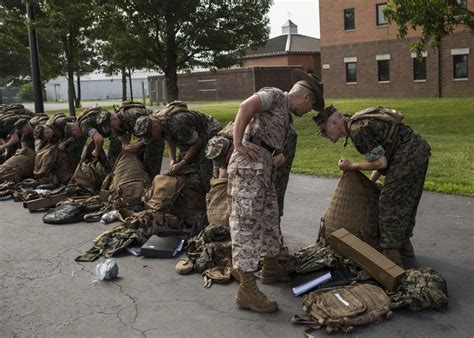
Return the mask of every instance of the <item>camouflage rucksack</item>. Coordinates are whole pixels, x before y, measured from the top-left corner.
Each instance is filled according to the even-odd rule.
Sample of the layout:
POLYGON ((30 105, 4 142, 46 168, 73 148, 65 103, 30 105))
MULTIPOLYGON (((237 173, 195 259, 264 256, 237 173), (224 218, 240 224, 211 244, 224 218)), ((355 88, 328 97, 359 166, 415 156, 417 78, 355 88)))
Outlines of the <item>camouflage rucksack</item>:
POLYGON ((354 326, 380 322, 382 319, 391 317, 392 313, 389 308, 390 300, 383 290, 378 286, 367 284, 354 284, 354 285, 331 288, 327 288, 314 291, 304 296, 303 309, 308 318, 293 317, 293 323, 310 325, 312 329, 318 329, 324 327, 328 333, 341 330, 346 333, 350 333, 354 326))
POLYGON ((61 118, 65 118, 67 116, 63 113, 59 112, 60 113, 56 113, 52 116, 46 121, 45 125, 49 127, 53 126, 57 120, 61 118))
POLYGON ((392 142, 392 137, 397 127, 402 121, 404 117, 404 114, 394 109, 385 108, 380 106, 375 107, 371 107, 357 112, 350 118, 351 122, 357 121, 362 119, 373 118, 387 122, 390 122, 392 125, 387 135, 383 138, 388 142, 392 142))
POLYGON ((97 106, 95 107, 91 107, 87 108, 83 111, 81 113, 78 117, 78 122, 80 126, 82 122, 83 121, 87 118, 94 116, 97 116, 100 112, 106 110, 101 107, 97 106))
POLYGON ((446 307, 448 302, 448 294, 446 281, 439 273, 432 269, 428 268, 420 268, 416 269, 409 269, 402 278, 398 287, 397 290, 388 293, 391 300, 391 308, 394 309, 406 307, 413 311, 418 311, 428 309, 434 309, 438 310, 446 307))
POLYGON ((109 190, 108 202, 112 205, 114 209, 118 209, 122 207, 128 207, 139 206, 143 204, 142 197, 150 185, 150 179, 145 170, 144 164, 137 156, 137 154, 127 151, 122 151, 119 155, 112 170, 111 175, 110 185, 107 187, 102 186, 102 189, 109 190))
POLYGON ((3 163, 0 167, 0 184, 8 181, 17 183, 27 178, 32 178, 35 162, 35 154, 34 150, 26 147, 17 150, 15 154, 3 163))

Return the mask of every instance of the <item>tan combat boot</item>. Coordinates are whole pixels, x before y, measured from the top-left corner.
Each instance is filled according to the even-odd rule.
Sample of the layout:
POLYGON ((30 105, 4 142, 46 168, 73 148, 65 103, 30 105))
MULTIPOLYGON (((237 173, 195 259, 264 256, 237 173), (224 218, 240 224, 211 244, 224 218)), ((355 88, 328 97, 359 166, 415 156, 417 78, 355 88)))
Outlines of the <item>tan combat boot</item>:
POLYGON ((280 281, 289 281, 290 279, 288 273, 279 263, 277 257, 263 257, 263 266, 262 270, 261 279, 262 284, 268 284, 280 281))
POLYGON ((240 272, 240 284, 237 290, 235 297, 236 302, 239 307, 246 308, 252 310, 252 311, 261 313, 274 312, 278 310, 278 306, 277 302, 269 299, 259 290, 257 286, 255 277, 253 272, 249 272, 245 273, 240 272))
POLYGON ((406 239, 402 244, 402 245, 399 251, 400 251, 400 255, 403 257, 410 257, 410 258, 415 256, 413 247, 411 242, 410 239, 406 239))
POLYGON ((398 249, 391 249, 387 250, 383 250, 383 254, 388 258, 398 265, 403 268, 403 264, 402 259, 400 253, 398 249))

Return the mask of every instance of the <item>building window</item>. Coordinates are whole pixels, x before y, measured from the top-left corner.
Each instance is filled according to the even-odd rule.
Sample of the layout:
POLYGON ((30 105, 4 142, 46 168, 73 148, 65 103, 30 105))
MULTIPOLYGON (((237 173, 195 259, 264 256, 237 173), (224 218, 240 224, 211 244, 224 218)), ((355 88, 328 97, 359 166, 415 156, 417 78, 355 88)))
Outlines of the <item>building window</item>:
POLYGON ((354 30, 355 28, 355 15, 354 8, 350 8, 348 9, 344 9, 344 28, 346 31, 349 30, 354 30))
POLYGON ((376 4, 376 20, 377 26, 383 26, 388 24, 388 22, 383 12, 383 10, 387 7, 387 3, 379 3, 381 4, 376 4))
POLYGON ((377 60, 378 68, 378 81, 381 82, 386 82, 390 81, 390 68, 389 64, 390 60, 377 60))
POLYGON ((468 78, 468 54, 461 54, 459 55, 453 55, 453 78, 456 79, 464 79, 468 78))
POLYGON ((413 77, 415 81, 418 80, 426 80, 426 73, 427 75, 426 68, 426 56, 421 59, 419 59, 415 57, 414 59, 413 57, 413 77))
POLYGON ((345 62, 346 68, 346 82, 349 83, 353 83, 357 82, 357 63, 355 62, 347 62, 346 64, 345 62))

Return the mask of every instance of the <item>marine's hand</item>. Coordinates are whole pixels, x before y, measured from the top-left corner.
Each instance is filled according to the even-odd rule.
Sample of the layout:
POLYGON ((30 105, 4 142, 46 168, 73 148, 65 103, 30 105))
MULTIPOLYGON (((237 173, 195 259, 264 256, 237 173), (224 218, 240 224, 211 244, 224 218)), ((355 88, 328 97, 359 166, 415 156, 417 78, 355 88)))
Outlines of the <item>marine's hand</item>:
POLYGON ((252 161, 256 161, 258 157, 256 152, 251 148, 243 144, 236 144, 235 146, 235 150, 245 156, 248 160, 252 161))
POLYGON ((64 151, 66 147, 66 144, 63 142, 62 142, 58 145, 58 149, 62 151, 64 151))
POLYGON ((137 152, 139 148, 136 144, 129 144, 125 146, 124 145, 123 149, 130 152, 137 152))
POLYGON ((99 151, 96 149, 95 148, 92 152, 92 156, 94 157, 98 157, 99 155, 99 151))
POLYGON ((286 161, 286 159, 282 152, 279 154, 273 157, 273 162, 275 167, 277 168, 283 165, 286 161))
POLYGON ((182 169, 184 167, 185 163, 184 161, 181 161, 177 163, 172 165, 170 168, 170 173, 174 174, 178 174, 182 169))
POLYGON ((344 158, 341 158, 338 163, 339 168, 344 171, 352 170, 352 163, 348 160, 344 158))

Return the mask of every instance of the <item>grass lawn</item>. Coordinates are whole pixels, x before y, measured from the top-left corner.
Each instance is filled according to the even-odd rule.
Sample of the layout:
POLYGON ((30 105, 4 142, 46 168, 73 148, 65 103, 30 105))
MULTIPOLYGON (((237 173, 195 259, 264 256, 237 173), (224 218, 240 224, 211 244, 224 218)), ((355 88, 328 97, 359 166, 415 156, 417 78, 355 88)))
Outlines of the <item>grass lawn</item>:
MULTIPOLYGON (((431 98, 427 99, 330 99, 326 100, 327 105, 333 104, 342 112, 353 113, 361 109, 377 105, 393 108, 404 112, 405 116, 404 122, 410 125, 414 130, 418 132, 430 143, 432 150, 432 155, 425 185, 425 189, 435 191, 474 196, 474 99, 469 98, 457 99, 444 99, 431 98)), ((352 161, 358 161, 363 159, 350 142, 344 149, 342 139, 336 144, 315 135, 315 126, 311 118, 316 113, 312 112, 300 119, 295 117, 295 128, 298 133, 298 146, 292 172, 322 176, 340 176, 341 173, 337 166, 337 162, 341 156, 346 157, 352 161)), ((224 123, 233 119, 238 109, 238 103, 230 103, 226 105, 220 105, 199 107, 200 111, 214 116, 224 123)))

